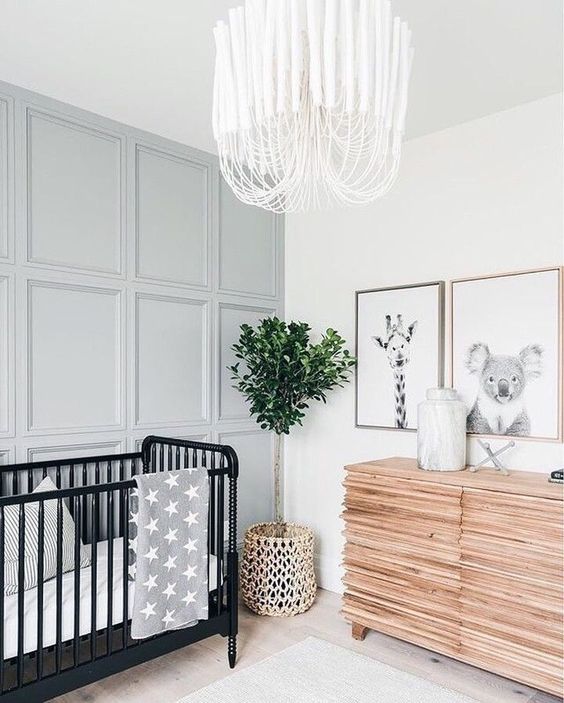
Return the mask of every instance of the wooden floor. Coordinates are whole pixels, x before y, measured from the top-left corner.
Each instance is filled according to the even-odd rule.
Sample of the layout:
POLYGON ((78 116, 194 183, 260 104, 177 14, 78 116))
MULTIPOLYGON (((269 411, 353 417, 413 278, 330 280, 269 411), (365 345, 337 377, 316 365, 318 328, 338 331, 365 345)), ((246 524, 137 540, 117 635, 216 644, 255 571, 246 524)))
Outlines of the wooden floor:
MULTIPOLYGON (((238 668, 248 666, 310 636, 318 637, 366 655, 379 661, 466 694, 481 703, 556 703, 561 700, 426 650, 374 632, 369 632, 364 642, 357 642, 352 639, 349 626, 339 616, 340 596, 326 591, 319 591, 318 598, 309 612, 293 618, 259 618, 241 605, 238 668)), ((217 636, 111 677, 53 700, 59 703, 156 703, 174 703, 183 696, 229 674, 227 661, 226 640, 217 636)))

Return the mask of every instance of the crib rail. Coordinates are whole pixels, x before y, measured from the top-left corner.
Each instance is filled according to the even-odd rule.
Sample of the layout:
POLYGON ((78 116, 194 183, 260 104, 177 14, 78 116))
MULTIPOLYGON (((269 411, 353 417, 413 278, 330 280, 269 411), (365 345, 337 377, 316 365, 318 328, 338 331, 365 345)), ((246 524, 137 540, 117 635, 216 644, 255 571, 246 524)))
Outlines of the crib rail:
MULTIPOLYGON (((93 467, 98 477, 97 483, 102 482, 110 469, 111 475, 121 479, 126 477, 126 467, 128 463, 140 466, 141 460, 141 452, 131 452, 109 455, 100 455, 28 462, 23 462, 0 466, 0 475, 2 479, 2 495, 14 495, 21 492, 31 492, 39 482, 48 476, 55 482, 58 487, 63 487, 66 480, 68 488, 80 484, 80 478, 85 484, 85 478, 89 478, 91 474, 88 468, 93 467), (106 474, 102 471, 106 468, 106 474)), ((132 468, 132 473, 139 473, 132 468)))
POLYGON ((147 437, 140 452, 113 455, 16 464, 0 467, 2 491, 0 506, 0 694, 1 701, 23 701, 33 686, 40 685, 44 697, 48 681, 53 695, 104 675, 163 653, 163 647, 172 649, 216 633, 229 637, 229 660, 234 664, 237 617, 236 488, 238 470, 237 456, 230 447, 161 437, 147 437), (184 469, 207 470, 210 488, 208 520, 208 569, 211 554, 216 557, 215 590, 209 594, 209 619, 188 630, 171 632, 140 642, 130 638, 128 560, 130 514, 129 503, 134 474, 184 469), (47 548, 46 534, 56 530, 55 569, 45 552, 47 548), (72 553, 64 549, 64 534, 68 527, 68 512, 74 523, 72 553), (58 490, 32 492, 47 475, 52 478, 58 490), (29 569, 37 575, 35 589, 28 589, 26 562, 29 569), (90 567, 81 568, 85 545, 89 550, 90 567), (16 650, 5 632, 16 626, 16 650), (7 562, 14 557, 14 547, 17 553, 17 576, 7 562), (33 626, 26 617, 31 608, 36 615, 33 626), (64 607, 71 594, 72 616, 64 607), (224 527, 225 512, 228 518, 227 540, 224 527), (18 547, 8 543, 15 533, 18 547))

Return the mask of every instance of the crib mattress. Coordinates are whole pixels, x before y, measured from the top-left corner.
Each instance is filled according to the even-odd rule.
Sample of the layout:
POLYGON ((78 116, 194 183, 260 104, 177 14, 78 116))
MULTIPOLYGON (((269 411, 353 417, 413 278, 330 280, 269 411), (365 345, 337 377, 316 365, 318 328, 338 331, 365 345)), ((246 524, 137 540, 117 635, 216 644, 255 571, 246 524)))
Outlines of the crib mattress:
MULTIPOLYGON (((107 625, 108 618, 108 542, 98 542, 97 563, 96 625, 99 630, 107 625)), ((123 622, 123 555, 122 538, 116 538, 113 542, 112 625, 123 622)), ((4 658, 16 657, 18 634, 18 594, 4 597, 4 658)), ((56 643, 56 579, 52 579, 44 583, 43 594, 43 648, 56 643)), ((37 651, 37 626, 38 618, 37 587, 24 592, 24 653, 37 651)), ((74 638, 74 572, 63 573, 62 584, 62 641, 74 638)), ((91 633, 91 590, 92 576, 91 567, 80 569, 80 625, 79 630, 81 635, 91 633)), ((209 555, 209 591, 216 589, 216 556, 209 555)), ((128 584, 128 618, 131 618, 135 584, 131 580, 128 584)))

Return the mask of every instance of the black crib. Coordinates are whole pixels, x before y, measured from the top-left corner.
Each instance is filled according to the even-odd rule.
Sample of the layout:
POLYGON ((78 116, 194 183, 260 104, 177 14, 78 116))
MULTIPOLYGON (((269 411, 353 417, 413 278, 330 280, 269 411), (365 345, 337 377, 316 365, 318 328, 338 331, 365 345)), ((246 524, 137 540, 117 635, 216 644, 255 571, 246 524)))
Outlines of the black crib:
POLYGON ((143 441, 141 452, 28 463, 1 466, 0 530, 0 700, 4 703, 42 701, 216 634, 227 637, 229 666, 233 667, 236 659, 238 558, 236 540, 238 457, 230 446, 150 436, 143 441), (216 562, 215 589, 209 593, 209 618, 190 628, 169 632, 141 641, 130 638, 128 572, 129 494, 135 484, 131 477, 139 473, 166 471, 191 467, 206 469, 211 483, 208 522, 208 561, 213 554, 216 562), (37 616, 33 621, 34 633, 26 632, 26 592, 24 588, 24 563, 25 505, 34 502, 38 505, 38 581, 33 600, 37 616), (5 511, 8 506, 18 506, 19 529, 17 594, 5 596, 5 511), (52 581, 43 581, 43 531, 45 503, 48 499, 57 501, 57 574, 52 581), (69 573, 62 574, 62 541, 63 503, 67 506, 75 522, 74 569, 69 573), (99 599, 98 586, 98 550, 107 549, 107 593, 105 597, 107 616, 104 622, 98 622, 99 599), (84 607, 84 569, 80 569, 81 539, 91 550, 88 631, 81 624, 84 607), (63 631, 63 578, 73 580, 72 638, 63 631), (9 597, 16 606, 15 652, 5 652, 5 632, 9 597), (55 597, 55 632, 48 631, 44 616, 46 605, 46 586, 55 597), (47 475, 60 490, 31 493, 47 475), (114 583, 122 584, 119 605, 121 611, 116 621, 114 583), (121 574, 114 574, 116 555, 114 549, 121 549, 121 574), (31 652, 26 640, 31 636, 36 645, 31 652), (227 537, 224 528, 225 516, 228 520, 227 537))

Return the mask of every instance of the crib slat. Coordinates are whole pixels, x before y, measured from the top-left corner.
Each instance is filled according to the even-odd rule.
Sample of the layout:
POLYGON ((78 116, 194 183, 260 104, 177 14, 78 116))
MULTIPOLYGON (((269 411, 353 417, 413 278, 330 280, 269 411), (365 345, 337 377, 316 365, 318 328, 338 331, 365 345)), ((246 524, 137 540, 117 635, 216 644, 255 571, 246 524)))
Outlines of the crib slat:
POLYGON ((98 494, 94 494, 92 500, 91 525, 91 532, 92 536, 91 543, 91 621, 90 644, 90 655, 91 661, 95 661, 97 654, 97 642, 96 638, 97 624, 97 564, 98 530, 99 500, 98 494))
POLYGON ((43 676, 43 636, 44 616, 43 612, 44 596, 44 513, 45 501, 39 501, 38 510, 38 567, 37 571, 38 575, 37 596, 37 656, 36 667, 37 679, 40 680, 43 676))
POLYGON ((23 504, 19 506, 19 515, 18 528, 19 532, 18 539, 18 614, 17 620, 18 624, 17 645, 17 687, 21 688, 23 684, 24 645, 24 616, 25 612, 24 607, 25 551, 25 507, 23 504))
MULTIPOLYGON (((106 477, 106 483, 108 484, 112 483, 113 467, 112 463, 109 461, 107 462, 106 477)), ((110 514, 109 512, 106 519, 109 525, 110 522, 114 523, 115 519, 115 515, 114 515, 113 510, 110 514)))
MULTIPOLYGON (((216 514, 218 510, 216 492, 218 485, 215 475, 212 479, 212 483, 214 487, 213 494, 210 498, 211 527, 212 553, 215 551, 216 556, 218 559, 217 544, 216 514)), ((211 451, 210 454, 210 469, 215 472, 216 464, 216 457, 215 452, 211 451)), ((219 581, 216 585, 219 586, 219 581)), ((208 576, 209 578, 209 571, 208 576)))
POLYGON ((164 445, 161 444, 159 445, 160 449, 160 470, 161 472, 164 471, 164 445))
MULTIPOLYGON (((212 474, 208 479, 209 483, 209 496, 208 519, 208 534, 207 557, 207 574, 209 580, 210 568, 210 556, 213 552, 215 547, 213 537, 214 534, 213 527, 215 517, 214 513, 215 497, 215 478, 212 474)), ((211 598, 208 603, 211 605, 211 598)))
POLYGON ((217 549, 216 576, 217 596, 218 600, 217 607, 217 614, 221 615, 223 587, 222 580, 223 566, 224 544, 224 477, 221 473, 218 477, 218 504, 217 527, 217 549))
POLYGON ((113 491, 107 491, 107 513, 108 517, 107 534, 108 545, 107 586, 107 618, 106 641, 106 652, 109 656, 112 651, 112 632, 113 610, 113 555, 114 547, 113 540, 114 536, 113 523, 113 491))
MULTIPOLYGON (((4 623, 4 595, 5 581, 4 577, 5 573, 5 559, 4 555, 5 541, 5 523, 4 506, 0 506, 0 623, 4 623)), ((0 636, 0 696, 4 690, 4 646, 3 627, 2 629, 2 636, 0 636)))
MULTIPOLYGON (((208 534, 209 552, 212 553, 215 547, 215 539, 216 509, 217 505, 216 500, 216 477, 212 474, 209 479, 210 484, 209 507, 209 517, 208 534)), ((212 469, 213 467, 213 458, 212 460, 212 469)))
MULTIPOLYGON (((74 477, 74 467, 69 465, 69 488, 73 488, 75 484, 74 477)), ((75 519, 75 500, 70 501, 69 509, 72 517, 75 519)))
MULTIPOLYGON (((119 523, 118 528, 119 532, 118 534, 123 537, 124 531, 124 525, 125 517, 122 509, 122 505, 120 501, 119 518, 119 523)), ((119 467, 118 471, 119 481, 124 481, 124 465, 123 460, 119 460, 119 467)))
MULTIPOLYGON (((82 500, 82 538, 85 543, 87 539, 88 521, 88 504, 87 500, 82 500)), ((82 467, 82 486, 87 486, 87 464, 83 462, 82 467)))
POLYGON ((55 653, 56 673, 60 673, 62 662, 62 594, 63 540, 63 503, 62 498, 57 498, 57 533, 56 537, 57 549, 56 588, 56 648, 55 653))
POLYGON ((121 489, 122 495, 122 503, 123 525, 124 525, 123 534, 123 597, 122 595, 123 605, 122 620, 123 626, 122 635, 123 637, 122 644, 124 650, 128 647, 128 619, 129 605, 128 601, 129 581, 128 560, 129 538, 129 493, 128 489, 121 489))
POLYGON ((73 660, 75 668, 80 662, 80 602, 81 552, 80 529, 80 522, 81 518, 80 511, 80 496, 75 496, 73 502, 74 506, 75 522, 74 545, 74 628, 73 651, 73 660))

